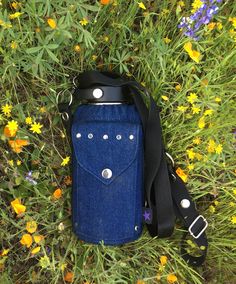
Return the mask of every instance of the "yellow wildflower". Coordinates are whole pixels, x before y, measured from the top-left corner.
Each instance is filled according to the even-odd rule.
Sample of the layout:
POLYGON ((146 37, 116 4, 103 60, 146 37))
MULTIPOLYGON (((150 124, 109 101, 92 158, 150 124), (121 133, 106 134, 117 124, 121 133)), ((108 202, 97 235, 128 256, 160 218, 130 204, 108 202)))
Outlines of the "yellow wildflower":
POLYGON ((224 27, 223 26, 221 22, 218 22, 217 25, 217 29, 220 30, 224 27))
POLYGON ((138 4, 141 9, 146 10, 146 8, 144 4, 142 3, 144 2, 139 2, 138 4))
POLYGON ((30 130, 34 133, 40 134, 41 132, 41 128, 44 126, 42 124, 34 122, 34 123, 31 124, 31 126, 30 130))
POLYGON ((214 212, 215 214, 215 210, 216 210, 214 206, 212 205, 210 205, 209 208, 209 212, 213 214, 214 212))
POLYGON ((197 145, 199 145, 201 142, 201 138, 199 137, 197 137, 193 139, 193 143, 197 145))
POLYGON ((46 107, 44 106, 42 107, 40 107, 39 112, 42 113, 46 113, 46 107))
POLYGON ((217 154, 221 154, 223 149, 222 145, 220 144, 219 144, 215 147, 215 151, 217 154))
POLYGON ((183 112, 183 113, 189 108, 186 106, 178 106, 177 110, 183 112))
POLYGON ((37 223, 34 221, 31 221, 27 222, 26 226, 26 230, 30 233, 32 234, 33 233, 37 230, 37 223))
POLYGON ((31 235, 29 234, 24 234, 21 239, 20 242, 20 243, 28 248, 32 245, 33 240, 31 235))
POLYGON ((160 258, 160 262, 162 266, 165 266, 167 262, 168 259, 167 256, 162 255, 160 258))
POLYGON ((32 123, 32 118, 30 117, 26 117, 25 122, 26 124, 31 125, 32 123))
POLYGON ((20 166, 22 163, 20 160, 17 160, 17 166, 20 166))
POLYGON ((18 122, 14 120, 12 120, 8 122, 7 127, 10 132, 11 135, 14 135, 18 129, 18 122))
POLYGON ((215 152, 215 144, 214 140, 210 139, 207 146, 207 150, 210 154, 211 153, 215 152))
POLYGON ((198 107, 194 105, 192 107, 192 112, 193 114, 197 114, 201 112, 201 109, 198 107))
POLYGON ((192 150, 194 149, 190 149, 186 151, 189 159, 192 160, 193 160, 195 156, 195 152, 192 150))
POLYGON ((215 102, 221 102, 221 98, 219 97, 215 97, 215 102))
POLYGON ((15 212, 15 213, 20 214, 25 212, 26 210, 26 206, 22 205, 20 200, 19 199, 15 199, 15 200, 11 202, 11 205, 15 212))
POLYGON ((200 52, 197 51, 192 49, 192 45, 191 42, 188 42, 184 44, 184 50, 187 52, 191 59, 198 63, 199 63, 201 55, 200 52))
POLYGON ((170 284, 174 283, 178 281, 177 277, 173 274, 169 274, 167 277, 167 282, 170 284))
POLYGON ((12 49, 16 49, 18 45, 15 41, 12 41, 10 45, 10 46, 12 49))
POLYGON ((109 41, 109 37, 108 36, 104 36, 103 38, 105 42, 108 42, 109 41))
POLYGON ((233 195, 234 193, 236 196, 236 187, 233 191, 233 195))
POLYGON ((81 50, 81 48, 79 44, 78 44, 74 46, 74 50, 77 52, 80 52, 81 50))
POLYGON ((171 42, 171 38, 170 40, 167 36, 164 38, 164 42, 167 44, 171 42))
POLYGON ((0 255, 2 256, 6 256, 10 250, 11 249, 3 249, 3 250, 0 255))
POLYGON ((168 101, 170 99, 168 97, 163 95, 163 96, 160 97, 165 101, 168 101))
POLYGON ((18 12, 13 13, 15 14, 10 14, 9 17, 9 19, 14 19, 19 17, 24 13, 18 12))
POLYGON ((61 163, 61 166, 64 166, 68 164, 70 160, 70 158, 68 155, 66 158, 65 157, 61 163))
POLYGON ((216 24, 215 22, 212 22, 207 25, 207 26, 210 31, 211 31, 215 28, 216 24))
POLYGON ((204 112, 204 116, 207 116, 213 114, 214 111, 211 109, 209 109, 204 112))
POLYGON ((177 175, 185 182, 187 181, 187 174, 185 174, 185 173, 179 166, 176 170, 177 175))
POLYGON ((14 161, 12 160, 8 160, 8 164, 13 167, 14 165, 14 161))
POLYGON ((189 171, 193 170, 194 168, 194 164, 189 164, 188 167, 189 171))
POLYGON ((12 107, 12 105, 6 104, 2 106, 1 109, 4 115, 8 117, 12 116, 11 115, 12 107))
POLYGON ((198 122, 198 126, 201 130, 202 129, 205 127, 205 118, 203 117, 201 117, 198 122))
POLYGON ((96 55, 92 55, 92 60, 95 61, 96 61, 96 60, 98 56, 96 55))
POLYGON ((16 2, 12 2, 11 5, 15 10, 18 8, 20 8, 21 4, 22 3, 16 2))
POLYGON ((85 18, 84 18, 78 22, 83 26, 86 26, 88 24, 88 20, 85 18))
POLYGON ((229 20, 231 22, 232 22, 233 27, 236 28, 236 17, 232 17, 234 18, 230 17, 229 20))
POLYGON ((33 238, 36 244, 37 242, 37 244, 40 243, 44 238, 44 236, 40 235, 34 235, 33 238))
POLYGON ((50 27, 50 28, 55 29, 56 29, 57 25, 56 21, 54 19, 50 18, 49 19, 48 17, 47 22, 50 27))
POLYGON ((40 248, 42 247, 39 246, 35 247, 35 248, 31 250, 31 254, 33 255, 37 253, 42 249, 40 248))
POLYGON ((175 87, 176 91, 180 91, 182 87, 180 84, 177 84, 175 87))
POLYGON ((195 13, 203 4, 204 3, 200 0, 194 0, 191 6, 192 6, 192 8, 191 13, 195 13))
POLYGON ((181 6, 179 7, 184 7, 185 5, 184 1, 178 1, 177 5, 181 6))
POLYGON ((236 216, 232 216, 231 220, 232 224, 236 224, 236 216))
POLYGON ((199 99, 198 98, 198 97, 196 93, 189 93, 191 94, 187 96, 187 101, 192 104, 199 99))

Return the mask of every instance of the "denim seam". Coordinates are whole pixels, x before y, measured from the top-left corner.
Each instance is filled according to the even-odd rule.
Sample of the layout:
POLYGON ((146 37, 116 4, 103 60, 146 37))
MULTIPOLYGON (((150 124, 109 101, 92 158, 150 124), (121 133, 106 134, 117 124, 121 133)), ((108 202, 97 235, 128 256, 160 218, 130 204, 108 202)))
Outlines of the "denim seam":
POLYGON ((120 239, 103 239, 99 241, 97 240, 99 239, 94 239, 94 238, 86 234, 82 233, 79 231, 75 232, 80 236, 84 237, 88 240, 90 240, 97 243, 101 241, 108 242, 115 242, 113 243, 122 242, 127 242, 129 240, 134 240, 138 239, 142 232, 138 232, 140 233, 137 235, 133 234, 132 236, 120 239))

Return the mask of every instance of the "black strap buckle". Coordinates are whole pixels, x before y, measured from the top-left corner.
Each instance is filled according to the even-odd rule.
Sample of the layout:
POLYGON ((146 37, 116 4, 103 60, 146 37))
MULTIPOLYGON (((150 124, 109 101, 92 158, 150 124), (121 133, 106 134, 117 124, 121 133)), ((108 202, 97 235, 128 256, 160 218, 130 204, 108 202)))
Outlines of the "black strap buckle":
POLYGON ((198 239, 204 232, 208 226, 208 223, 206 219, 201 215, 199 215, 192 223, 189 227, 188 230, 190 234, 193 238, 198 239), (197 235, 195 233, 194 235, 193 229, 192 231, 194 225, 200 220, 201 220, 202 218, 202 220, 205 224, 203 228, 197 235))

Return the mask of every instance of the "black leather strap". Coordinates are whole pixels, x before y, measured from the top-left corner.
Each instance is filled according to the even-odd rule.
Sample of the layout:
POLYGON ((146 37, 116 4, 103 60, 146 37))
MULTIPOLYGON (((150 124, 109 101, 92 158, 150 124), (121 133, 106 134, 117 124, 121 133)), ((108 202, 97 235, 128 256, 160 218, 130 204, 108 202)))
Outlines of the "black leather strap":
MULTIPOLYGON (((158 108, 155 102, 151 96, 147 94, 145 88, 135 81, 130 81, 122 78, 112 73, 102 73, 95 71, 90 71, 80 74, 79 79, 80 87, 74 91, 74 99, 81 100, 80 94, 81 90, 90 89, 88 96, 90 96, 92 90, 98 86, 109 86, 109 90, 111 97, 117 87, 125 87, 129 89, 141 118, 145 137, 144 141, 145 161, 145 181, 146 209, 151 212, 152 218, 147 224, 148 229, 151 236, 166 237, 172 234, 175 220, 175 216, 182 220, 184 226, 191 234, 194 238, 195 243, 200 247, 206 248, 201 251, 201 256, 195 257, 188 254, 185 245, 185 238, 187 234, 184 235, 181 247, 181 253, 183 257, 190 265, 197 266, 201 265, 205 259, 208 245, 205 231, 207 224, 206 220, 197 212, 194 204, 191 199, 183 181, 176 175, 173 167, 167 163, 165 152, 162 140, 162 134, 158 108), (190 206, 186 208, 181 205, 184 198, 190 202, 190 206), (149 102, 149 108, 145 105, 143 97, 145 93, 149 102)), ((71 119, 71 111, 69 108, 69 120, 64 124, 70 136, 69 127, 71 119)), ((60 112, 67 112, 65 106, 59 105, 60 112)))
POLYGON ((76 100, 83 101, 90 103, 98 103, 102 102, 104 103, 115 102, 130 103, 133 101, 129 91, 128 88, 124 87, 99 86, 98 87, 98 84, 96 87, 92 88, 86 88, 84 89, 80 88, 76 88, 74 92, 73 96, 76 100))

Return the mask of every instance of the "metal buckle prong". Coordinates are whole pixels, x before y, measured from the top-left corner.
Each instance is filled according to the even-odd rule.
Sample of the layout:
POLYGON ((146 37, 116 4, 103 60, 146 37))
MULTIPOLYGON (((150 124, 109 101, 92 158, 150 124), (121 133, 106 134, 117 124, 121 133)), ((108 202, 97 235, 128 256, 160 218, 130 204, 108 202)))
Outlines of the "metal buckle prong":
POLYGON ((188 229, 188 230, 190 234, 193 238, 198 239, 204 232, 208 226, 208 223, 206 219, 201 215, 199 215, 192 223, 188 229), (192 231, 192 229, 195 224, 201 217, 205 223, 205 225, 198 235, 196 236, 192 231))

